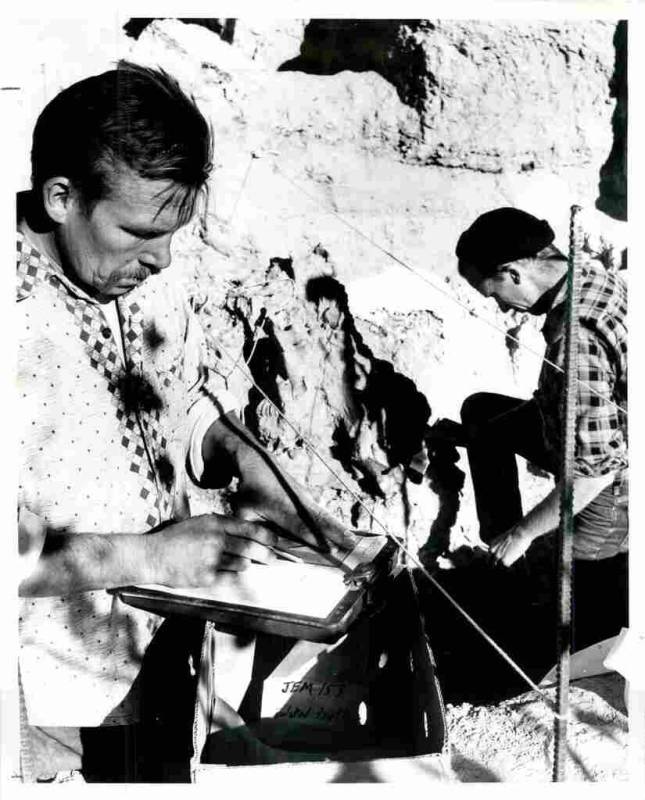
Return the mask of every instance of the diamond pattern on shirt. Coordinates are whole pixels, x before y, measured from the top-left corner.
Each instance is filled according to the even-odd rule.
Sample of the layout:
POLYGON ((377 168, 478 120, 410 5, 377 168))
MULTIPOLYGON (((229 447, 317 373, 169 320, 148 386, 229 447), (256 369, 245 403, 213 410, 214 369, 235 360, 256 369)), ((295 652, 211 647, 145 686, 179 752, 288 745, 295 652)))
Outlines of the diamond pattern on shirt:
MULTIPOLYGON (((80 338, 84 344, 91 366, 105 377, 119 425, 120 441, 130 459, 130 471, 141 483, 140 497, 148 504, 150 510, 146 522, 151 528, 169 517, 172 507, 170 488, 160 481, 155 471, 155 459, 144 436, 144 429, 165 448, 166 444, 159 431, 159 412, 149 420, 150 414, 138 407, 136 392, 128 391, 131 384, 130 376, 124 372, 114 338, 99 305, 69 291, 66 279, 60 268, 28 243, 22 235, 18 233, 17 250, 17 295, 19 300, 26 298, 40 281, 49 284, 75 320, 80 338)), ((137 303, 124 304, 119 307, 130 312, 123 315, 126 358, 136 376, 141 374, 142 332, 142 313, 137 303)))
POLYGON ((117 301, 123 328, 123 337, 130 367, 132 371, 141 373, 142 367, 143 325, 143 314, 140 306, 137 300, 131 301, 127 298, 121 297, 117 301))
POLYGON ((124 297, 117 300, 123 327, 123 332, 126 354, 131 372, 139 378, 141 391, 149 392, 151 396, 142 399, 139 404, 139 419, 146 435, 146 442, 151 459, 155 465, 154 476, 157 488, 157 507, 162 519, 167 519, 172 512, 172 481, 165 480, 163 465, 170 462, 167 451, 167 441, 161 430, 161 409, 154 396, 151 385, 146 376, 143 367, 144 316, 139 301, 124 297))
POLYGON ((17 299, 21 300, 29 296, 35 285, 42 280, 54 284, 56 281, 43 257, 25 241, 19 233, 17 243, 17 299))

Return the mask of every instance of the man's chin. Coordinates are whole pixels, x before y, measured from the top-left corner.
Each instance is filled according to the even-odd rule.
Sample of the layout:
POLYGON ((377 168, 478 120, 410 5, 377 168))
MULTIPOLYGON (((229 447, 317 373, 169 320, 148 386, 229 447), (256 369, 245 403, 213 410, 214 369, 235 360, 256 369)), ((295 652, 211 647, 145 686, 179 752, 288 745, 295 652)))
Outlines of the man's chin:
POLYGON ((105 303, 113 301, 128 294, 140 284, 134 282, 133 284, 113 286, 97 294, 97 300, 102 303, 105 303))

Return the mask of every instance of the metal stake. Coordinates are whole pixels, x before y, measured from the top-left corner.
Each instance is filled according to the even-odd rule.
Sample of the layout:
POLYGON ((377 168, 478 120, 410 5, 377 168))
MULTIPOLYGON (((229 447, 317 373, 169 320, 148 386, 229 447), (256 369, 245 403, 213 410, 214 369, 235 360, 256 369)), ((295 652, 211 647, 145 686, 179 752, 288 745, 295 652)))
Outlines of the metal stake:
POLYGON ((558 540, 558 604, 557 649, 558 662, 557 677, 557 714, 554 724, 554 751, 553 782, 565 781, 566 771, 567 733, 567 718, 569 706, 570 656, 571 646, 571 596, 574 517, 573 510, 573 474, 575 451, 577 359, 578 353, 578 297, 579 291, 578 276, 580 271, 582 234, 578 220, 580 206, 571 206, 570 235, 567 282, 564 377, 561 412, 562 429, 560 522, 558 540))

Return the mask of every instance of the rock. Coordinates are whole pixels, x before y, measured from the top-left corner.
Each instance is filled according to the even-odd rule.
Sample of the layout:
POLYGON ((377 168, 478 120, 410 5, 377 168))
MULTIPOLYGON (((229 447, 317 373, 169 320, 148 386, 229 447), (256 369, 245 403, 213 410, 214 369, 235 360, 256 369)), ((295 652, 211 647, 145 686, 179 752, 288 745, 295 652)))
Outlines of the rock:
MULTIPOLYGON (((553 718, 545 703, 536 692, 529 692, 494 706, 475 707, 468 704, 447 707, 447 712, 452 768, 457 778, 463 782, 547 782, 551 780, 553 757, 553 718)), ((570 685, 570 715, 567 727, 567 780, 613 781, 628 780, 627 750, 628 732, 622 693, 624 682, 615 672, 610 674, 581 680, 570 685)), ((545 692, 553 702, 555 692, 551 689, 545 692)))
MULTIPOLYGON (((465 460, 452 451, 428 451, 423 429, 440 417, 458 418, 460 405, 471 392, 489 390, 529 397, 537 378, 543 346, 536 319, 502 314, 473 294, 457 276, 453 249, 460 233, 482 212, 499 205, 517 205, 551 220, 562 248, 567 248, 569 204, 595 204, 599 172, 612 143, 616 24, 612 22, 317 20, 152 20, 138 26, 136 40, 116 31, 114 54, 167 69, 190 91, 214 127, 215 167, 204 212, 174 242, 174 268, 186 284, 207 330, 213 366, 226 386, 237 393, 249 422, 286 467, 349 524, 378 528, 369 511, 416 549, 431 537, 454 548, 474 538, 477 525, 465 460), (410 479, 408 463, 429 464, 419 484, 410 479), (309 440, 342 483, 311 453, 309 440), (275 405, 249 385, 249 372, 275 405)), ((611 265, 622 263, 623 249, 595 218, 589 222, 588 250, 603 252, 611 265)), ((543 495, 551 484, 521 467, 526 505, 543 495)), ((197 496, 197 504, 228 503, 226 493, 197 496)), ((109 54, 92 53, 92 68, 109 54)), ((57 30, 58 43, 74 32, 57 30)), ((41 91, 34 78, 33 97, 41 91)))
MULTIPOLYGON (((21 90, 25 142, 41 105, 67 83, 108 68, 118 56, 167 69, 191 92, 213 126, 216 164, 201 217, 176 236, 173 249, 174 270, 187 287, 206 331, 211 366, 239 400, 247 421, 280 462, 327 508, 351 526, 380 531, 378 520, 416 552, 422 548, 435 558, 447 548, 454 552, 476 540, 477 522, 464 451, 429 447, 424 428, 441 417, 456 418, 467 394, 487 390, 528 397, 535 386, 543 348, 538 319, 501 313, 470 291, 457 276, 453 249, 459 235, 481 212, 511 204, 550 220, 562 251, 567 250, 569 209, 573 202, 587 207, 585 249, 614 269, 624 264, 624 234, 616 220, 625 219, 625 29, 613 21, 461 20, 212 20, 145 20, 132 40, 117 26, 71 26, 65 21, 25 27, 11 72, 21 90), (419 484, 410 479, 408 462, 428 466, 419 484), (596 205, 614 217, 588 211, 596 205)), ((550 780, 551 718, 539 696, 529 693, 494 706, 448 706, 454 771, 463 781, 550 780)), ((625 778, 626 717, 600 680, 572 688, 571 776, 595 781, 625 778)), ((538 500, 553 484, 521 463, 522 496, 526 508, 538 500)), ((193 513, 230 509, 230 493, 194 490, 193 513)), ((29 173, 26 151, 20 171, 26 187, 29 173)))
POLYGON ((492 21, 421 20, 401 22, 394 20, 312 20, 306 28, 301 56, 282 68, 330 74, 346 69, 372 69, 394 84, 402 101, 418 111, 421 127, 420 136, 401 143, 400 149, 405 159, 454 168, 466 168, 484 172, 521 171, 587 164, 599 156, 598 145, 604 140, 605 154, 611 145, 610 117, 613 105, 610 99, 610 80, 614 65, 613 22, 580 25, 566 22, 551 23, 532 20, 492 21))
POLYGON ((610 85, 611 96, 616 99, 612 120, 613 138, 612 148, 600 171, 599 196, 596 201, 597 208, 617 220, 627 221, 627 142, 628 92, 627 69, 628 23, 627 19, 618 21, 614 34, 614 44, 616 53, 614 71, 610 85))
POLYGON ((277 21, 257 19, 258 20, 239 19, 235 21, 235 26, 231 41, 234 46, 242 51, 253 61, 268 71, 275 71, 286 61, 297 55, 304 35, 306 20, 302 19, 286 19, 277 21))
MULTIPOLYGON (((191 18, 176 18, 181 24, 201 27, 216 34, 224 42, 235 45, 236 51, 243 53, 249 60, 255 62, 256 66, 264 69, 274 71, 285 61, 297 55, 306 25, 306 20, 294 19, 286 19, 278 21, 228 18, 191 18)), ((138 39, 144 30, 157 20, 163 20, 166 18, 142 18, 134 17, 123 26, 129 36, 138 39)))
MULTIPOLYGON (((369 512, 417 549, 431 536, 454 547, 473 539, 477 526, 465 464, 447 453, 430 455, 427 474, 419 485, 409 481, 405 465, 424 447, 423 426, 442 416, 457 418, 462 400, 473 391, 490 390, 529 397, 537 380, 543 344, 535 319, 502 314, 478 298, 456 277, 453 250, 458 235, 482 210, 515 203, 550 218, 566 251, 571 197, 593 204, 599 171, 610 145, 612 104, 609 87, 614 61, 612 23, 465 22, 363 23, 309 21, 299 54, 270 72, 271 48, 295 35, 300 23, 282 30, 237 22, 231 42, 204 28, 166 19, 147 26, 133 48, 133 58, 167 67, 191 90, 214 126, 216 158, 209 205, 199 227, 181 242, 176 261, 190 271, 192 289, 207 299, 201 304, 216 367, 242 398, 248 420, 266 444, 318 498, 350 524, 378 529, 369 512), (250 387, 240 367, 245 365, 276 406, 250 387), (345 485, 340 485, 304 442, 310 442, 345 485), (294 422, 297 433, 279 414, 294 422)), ((522 467, 525 505, 532 505, 552 484, 522 467)))

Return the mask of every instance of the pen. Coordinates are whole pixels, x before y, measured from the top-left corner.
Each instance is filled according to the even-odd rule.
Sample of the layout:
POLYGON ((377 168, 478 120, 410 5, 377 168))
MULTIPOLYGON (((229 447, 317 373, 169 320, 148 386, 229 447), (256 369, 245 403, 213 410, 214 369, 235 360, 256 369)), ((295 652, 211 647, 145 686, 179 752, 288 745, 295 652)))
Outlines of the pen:
POLYGON ((269 549, 273 552, 279 557, 285 559, 294 563, 305 563, 303 559, 290 553, 280 550, 274 547, 269 546, 268 550, 269 549))

